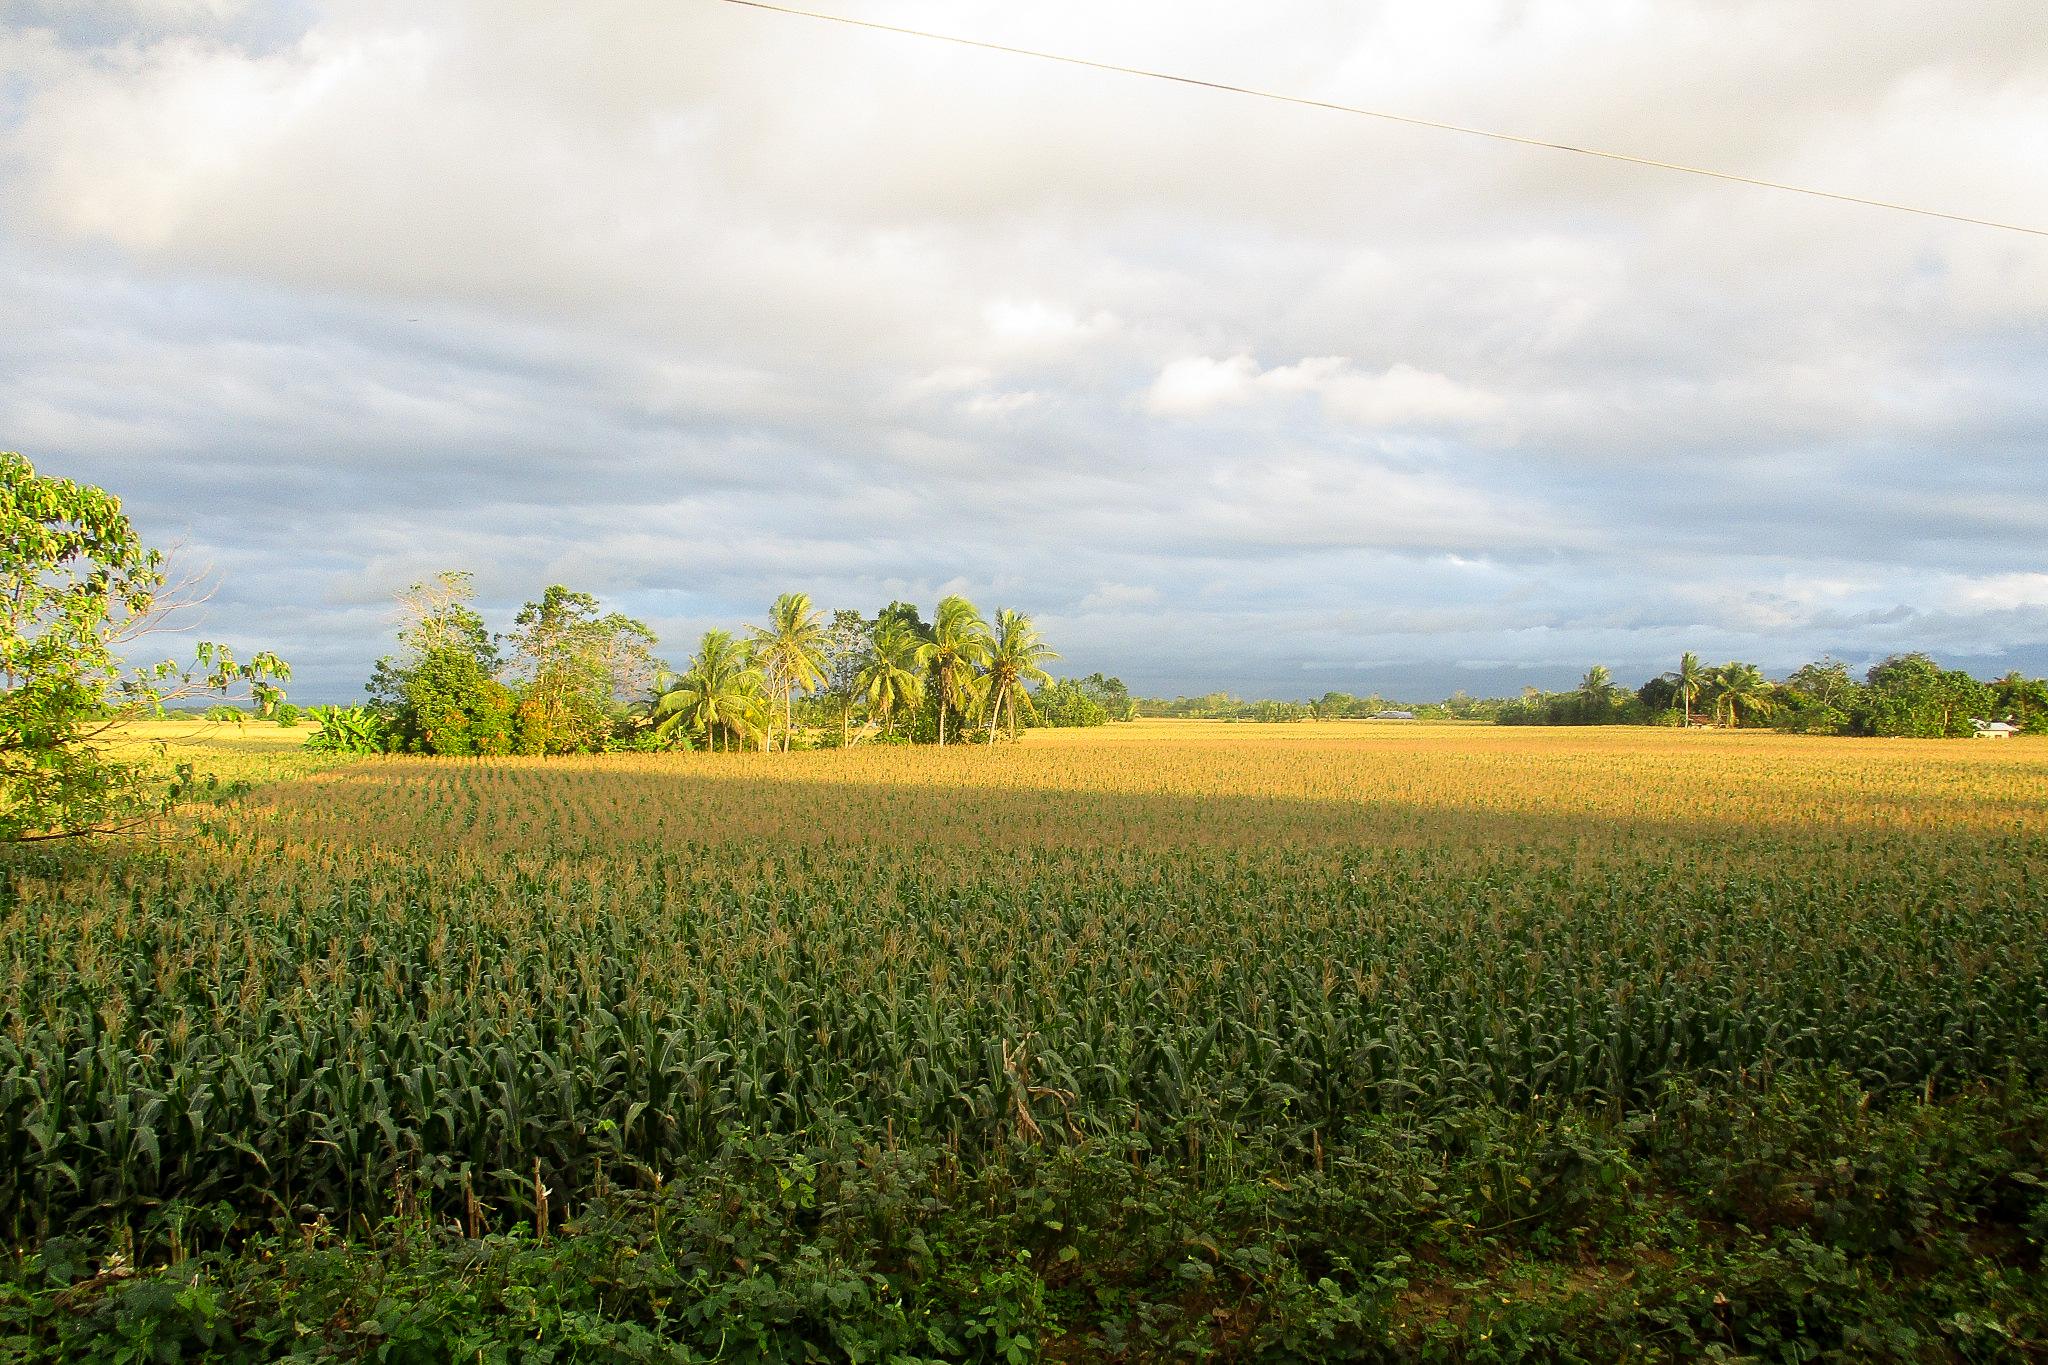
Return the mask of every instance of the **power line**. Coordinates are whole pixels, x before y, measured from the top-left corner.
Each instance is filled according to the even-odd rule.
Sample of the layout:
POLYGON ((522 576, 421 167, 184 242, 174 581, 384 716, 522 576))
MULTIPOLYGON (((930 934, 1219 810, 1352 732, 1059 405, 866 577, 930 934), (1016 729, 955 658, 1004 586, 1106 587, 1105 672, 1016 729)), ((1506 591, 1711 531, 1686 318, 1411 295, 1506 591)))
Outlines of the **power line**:
POLYGON ((725 4, 1114 73, 1162 81, 1326 111, 1352 115, 1518 145, 1546 149, 1795 194, 2035 236, 2048 236, 2048 228, 2032 227, 1627 154, 1249 87, 816 11, 759 0, 719 0, 725 4))

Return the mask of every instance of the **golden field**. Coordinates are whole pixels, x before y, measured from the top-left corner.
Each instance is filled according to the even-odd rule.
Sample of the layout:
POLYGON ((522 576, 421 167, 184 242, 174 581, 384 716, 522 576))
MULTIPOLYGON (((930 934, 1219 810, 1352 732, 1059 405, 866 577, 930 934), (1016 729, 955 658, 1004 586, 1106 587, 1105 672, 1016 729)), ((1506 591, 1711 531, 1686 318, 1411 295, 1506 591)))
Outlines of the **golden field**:
POLYGON ((269 819, 320 846, 357 840, 459 853, 476 838, 592 852, 710 839, 764 844, 888 844, 973 849, 985 855, 1110 844, 1136 851, 1201 843, 1255 848, 1415 846, 1460 855, 1531 843, 1640 853, 1647 840, 1694 852, 1774 836, 1790 846, 1838 844, 1856 834, 1971 846, 1992 835, 2034 840, 2048 833, 2048 743, 1805 738, 1763 733, 1339 722, 1269 725, 1200 721, 1143 721, 1101 729, 1031 731, 1015 746, 932 748, 861 746, 848 751, 500 760, 385 759, 339 767, 258 798, 269 819))
POLYGON ((519 1200, 537 1161, 573 1189, 595 1162, 677 1170, 740 1129, 797 1132, 835 1124, 991 1150, 1017 1137, 1145 1130, 1310 1149, 1365 1117, 1494 1104, 1654 1105, 1667 1088, 1789 1066, 1836 1068, 1875 1090, 1933 1091, 2038 1066, 2048 1054, 2048 744, 1797 739, 1770 734, 1335 722, 1287 725, 1143 722, 1097 730, 1032 732, 1014 746, 534 759, 316 759, 261 728, 210 738, 200 762, 260 785, 227 803, 193 808, 170 836, 86 865, 21 860, 8 868, 0 942, 0 1134, 0 1200, 20 1231, 169 1197, 363 1210, 404 1181, 519 1200))

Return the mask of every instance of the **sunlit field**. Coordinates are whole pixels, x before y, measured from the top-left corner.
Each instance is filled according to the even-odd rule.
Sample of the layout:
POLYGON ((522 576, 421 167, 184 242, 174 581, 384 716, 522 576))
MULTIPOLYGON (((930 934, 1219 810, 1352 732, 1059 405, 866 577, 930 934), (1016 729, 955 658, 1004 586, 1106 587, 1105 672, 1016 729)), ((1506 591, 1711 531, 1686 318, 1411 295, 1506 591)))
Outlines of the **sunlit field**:
POLYGON ((195 717, 166 717, 165 719, 127 722, 109 733, 114 743, 131 748, 160 745, 180 750, 206 753, 253 755, 287 753, 301 748, 316 727, 309 723, 287 728, 266 721, 251 720, 240 723, 211 721, 195 717))
MULTIPOLYGON (((1528 1257, 1552 1269, 1520 1291, 1556 1314, 1687 1293, 1706 1322, 1728 1260, 1852 1205, 1873 1280, 1847 1260, 1845 1295, 1887 1292, 1893 1257, 1954 1219, 2030 1227, 2021 1138, 1965 1208, 1909 1211, 1855 1143, 2033 1095, 2048 1066, 2048 744, 1803 739, 1767 734, 1337 722, 1289 725, 1143 722, 984 747, 492 760, 377 758, 329 765, 190 812, 162 839, 98 862, 23 859, 7 866, 0 959, 0 1229, 22 1245, 62 1232, 128 1237, 136 1253, 278 1225, 367 1239, 394 1213, 470 1236, 594 1227, 626 1200, 672 1200, 698 1240, 697 1295, 801 1253, 846 1269, 875 1314, 935 1274, 929 1240, 973 1208, 991 1220, 946 1263, 1032 1278, 1006 1339, 1076 1355, 1161 1351, 1185 1336, 1224 1354, 1277 1350, 1279 1327, 1385 1346, 1491 1322, 1449 1288, 1528 1257), (209 1209, 204 1237, 166 1211, 209 1209), (1267 1259, 1234 1260, 1255 1225, 1267 1259)), ((2037 1295, 2041 1227, 1987 1266, 2037 1295)), ((779 1322, 800 1337, 831 1314, 797 1302, 779 1322)), ((1754 1331, 1821 1308, 1768 1302, 1754 1331)), ((996 1349, 953 1325, 936 1330, 967 1356, 996 1349)), ((224 759, 260 776, 277 756, 242 751, 224 759)))
POLYGON ((330 822, 460 849, 475 834, 536 840, 536 853, 576 844, 595 852, 681 840, 764 840, 763 855, 784 843, 962 845, 985 857, 1111 843, 1135 852, 1193 844, 1371 850, 1392 846, 1431 846, 1442 856, 1494 855, 1530 841, 1633 855, 1645 836, 1678 840, 1714 857, 1771 833, 1801 844, 1825 844, 1850 831, 1974 844, 1993 836, 2038 837, 2048 832, 2048 744, 1810 739, 1766 733, 1341 722, 1264 725, 1198 721, 1144 721, 1119 727, 1031 732, 1016 746, 935 749, 872 746, 788 755, 729 754, 444 762, 395 759, 347 768, 307 786, 268 792, 262 806, 303 836, 330 822), (436 808, 428 829, 417 826, 422 802, 436 808))

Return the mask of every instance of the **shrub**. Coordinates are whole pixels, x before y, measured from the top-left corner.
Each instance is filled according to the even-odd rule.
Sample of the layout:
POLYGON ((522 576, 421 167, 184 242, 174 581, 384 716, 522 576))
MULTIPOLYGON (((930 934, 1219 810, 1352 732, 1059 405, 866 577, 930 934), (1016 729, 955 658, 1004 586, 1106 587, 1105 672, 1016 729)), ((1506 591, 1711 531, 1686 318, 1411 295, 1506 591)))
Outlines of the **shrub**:
POLYGON ((378 710, 364 706, 346 708, 331 706, 312 708, 311 712, 320 728, 307 739, 305 747, 310 751, 322 753, 350 753, 359 754, 383 752, 388 746, 389 736, 385 718, 378 710))

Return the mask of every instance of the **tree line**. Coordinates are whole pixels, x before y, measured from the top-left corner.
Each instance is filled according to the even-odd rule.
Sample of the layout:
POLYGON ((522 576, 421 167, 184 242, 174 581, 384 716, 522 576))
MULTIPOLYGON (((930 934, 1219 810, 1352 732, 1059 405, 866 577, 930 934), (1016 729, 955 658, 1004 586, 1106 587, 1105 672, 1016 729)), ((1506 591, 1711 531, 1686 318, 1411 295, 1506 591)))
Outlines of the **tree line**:
MULTIPOLYGON (((1129 692, 1114 678, 1053 679, 1043 666, 1058 657, 1024 613, 1003 609, 990 622, 964 596, 947 597, 928 624, 914 605, 894 602, 871 619, 849 610, 826 617, 801 593, 778 598, 762 626, 706 633, 681 673, 664 665, 649 626, 558 584, 523 606, 504 635, 492 633, 476 609, 470 575, 446 572, 401 594, 397 652, 376 663, 365 706, 314 708, 313 750, 539 754, 703 746, 793 749, 806 744, 991 742, 1029 725, 1094 725, 1132 717, 1129 692)), ((131 758, 109 742, 120 726, 197 697, 251 703, 255 714, 290 726, 307 715, 285 699, 290 666, 268 649, 241 654, 217 642, 198 643, 189 659, 134 664, 126 656, 139 639, 182 624, 181 614, 205 602, 206 584, 174 574, 166 556, 145 544, 117 498, 103 489, 40 473, 20 453, 0 450, 0 845, 110 833, 143 827, 180 802, 217 793, 190 765, 131 758)))
POLYGON ((1407 712, 1417 719, 1492 719, 1494 709, 1503 703, 1475 699, 1460 690, 1444 700, 1423 702, 1397 701, 1377 693, 1360 696, 1332 689, 1316 699, 1285 700, 1269 699, 1247 700, 1227 691, 1170 698, 1139 698, 1134 704, 1137 714, 1145 717, 1270 722, 1379 718, 1390 712, 1407 712))
POLYGON ((1245 700, 1225 691, 1190 697, 1138 699, 1134 707, 1140 715, 1264 722, 1370 718, 1398 710, 1421 720, 1470 720, 1512 725, 1597 725, 1620 724, 1773 729, 1794 733, 1921 737, 1965 737, 1976 732, 1976 723, 2000 719, 2024 733, 2048 733, 2048 681, 2013 671, 1988 683, 1919 652, 1891 655, 1856 677, 1845 662, 1823 658, 1774 681, 1756 664, 1738 661, 1708 666, 1697 653, 1686 652, 1676 668, 1630 690, 1616 683, 1606 665, 1590 668, 1577 688, 1554 693, 1527 687, 1520 697, 1482 699, 1459 692, 1437 702, 1395 702, 1376 694, 1361 697, 1333 690, 1314 700, 1245 700))
POLYGON ((859 743, 990 743, 1030 726, 1094 725, 1133 717, 1128 691, 1115 678, 1054 679, 1043 666, 1059 657, 1024 612, 1003 608, 987 619, 964 595, 947 596, 927 622, 916 605, 894 601, 871 617, 851 608, 825 613, 803 592, 779 596, 758 625, 706 631, 680 670, 657 657, 655 633, 642 621, 603 609, 594 597, 556 584, 521 608, 509 633, 494 636, 475 607, 472 575, 448 571, 401 593, 397 653, 377 662, 365 707, 325 711, 313 748, 452 754, 549 754, 619 750, 705 749, 782 751, 859 743))
POLYGON ((1686 652, 1675 669, 1652 678, 1632 692, 1615 684, 1607 667, 1590 668, 1578 688, 1561 694, 1530 692, 1501 706, 1494 718, 1504 724, 1658 724, 1678 726, 1767 727, 1794 733, 1940 738, 1971 736, 1980 722, 2002 720, 2027 733, 2048 733, 2048 680, 2029 678, 2016 670, 1987 683, 1964 670, 1945 668, 1925 652, 1888 656, 1857 678, 1843 661, 1826 658, 1804 665, 1780 680, 1771 680, 1756 664, 1737 661, 1709 666, 1696 653, 1686 652))

